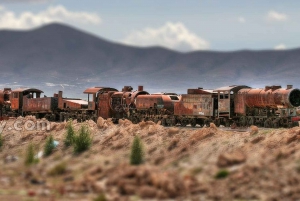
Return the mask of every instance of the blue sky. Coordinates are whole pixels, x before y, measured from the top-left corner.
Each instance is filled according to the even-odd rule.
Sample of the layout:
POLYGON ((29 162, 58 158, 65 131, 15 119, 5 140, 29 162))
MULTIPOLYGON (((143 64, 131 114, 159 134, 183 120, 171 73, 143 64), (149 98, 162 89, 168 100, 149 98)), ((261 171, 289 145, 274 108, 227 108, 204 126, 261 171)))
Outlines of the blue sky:
POLYGON ((124 1, 118 0, 103 1, 99 0, 87 0, 83 1, 67 0, 0 0, 0 29, 29 29, 53 22, 59 22, 68 24, 111 41, 140 46, 149 46, 158 45, 183 52, 199 50, 232 51, 246 49, 255 50, 276 49, 280 50, 300 47, 300 39, 299 34, 300 26, 300 1, 258 0, 247 1, 225 0, 192 0, 188 1, 172 0, 128 0, 124 1))

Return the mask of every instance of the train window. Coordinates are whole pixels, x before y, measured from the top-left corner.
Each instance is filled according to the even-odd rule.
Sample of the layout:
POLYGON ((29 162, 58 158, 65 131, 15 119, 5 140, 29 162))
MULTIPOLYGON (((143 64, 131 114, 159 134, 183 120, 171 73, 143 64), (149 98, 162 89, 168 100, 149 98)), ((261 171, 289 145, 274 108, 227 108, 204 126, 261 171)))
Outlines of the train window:
POLYGON ((176 96, 168 96, 172 99, 170 100, 178 100, 180 99, 176 96))
POLYGON ((16 92, 14 93, 13 94, 13 98, 18 98, 18 93, 16 92))

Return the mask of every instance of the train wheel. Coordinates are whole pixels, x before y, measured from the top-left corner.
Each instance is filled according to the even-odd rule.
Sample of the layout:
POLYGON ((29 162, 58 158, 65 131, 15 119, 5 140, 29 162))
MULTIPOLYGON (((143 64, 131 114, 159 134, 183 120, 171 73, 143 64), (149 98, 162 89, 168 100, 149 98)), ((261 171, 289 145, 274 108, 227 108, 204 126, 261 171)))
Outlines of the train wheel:
POLYGON ((247 120, 246 116, 241 116, 239 122, 239 123, 241 127, 245 127, 247 124, 247 120))
POLYGON ((166 119, 162 119, 161 121, 161 125, 164 126, 168 125, 166 123, 166 119))
POLYGON ((220 125, 220 119, 215 119, 214 122, 214 123, 218 128, 220 125))
POLYGON ((223 120, 225 121, 225 127, 230 127, 230 121, 227 119, 223 120))
POLYGON ((139 119, 137 117, 133 117, 132 120, 133 123, 135 124, 139 123, 139 119))
POLYGON ((190 122, 190 123, 192 127, 196 127, 196 120, 194 119, 193 118, 190 122))
POLYGON ((186 126, 188 122, 184 119, 181 120, 181 125, 182 127, 186 127, 186 126))
POLYGON ((255 124, 255 120, 254 117, 248 117, 248 126, 254 125, 255 124))
POLYGON ((264 127, 266 128, 270 128, 271 127, 271 123, 269 119, 267 119, 264 123, 264 127))

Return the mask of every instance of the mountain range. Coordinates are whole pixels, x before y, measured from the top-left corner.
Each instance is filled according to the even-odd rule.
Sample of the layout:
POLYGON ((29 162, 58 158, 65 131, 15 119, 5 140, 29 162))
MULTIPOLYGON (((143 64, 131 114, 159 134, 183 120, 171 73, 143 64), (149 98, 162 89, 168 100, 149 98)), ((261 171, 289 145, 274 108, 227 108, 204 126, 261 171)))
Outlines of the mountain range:
POLYGON ((21 86, 41 88, 49 95, 62 89, 67 96, 81 96, 85 88, 97 86, 108 86, 120 89, 125 85, 130 85, 135 89, 140 85, 144 85, 144 89, 151 92, 163 91, 185 93, 187 88, 203 87, 209 89, 236 84, 242 84, 254 87, 263 87, 267 85, 281 85, 292 84, 296 87, 300 87, 299 77, 300 49, 255 51, 245 50, 229 52, 205 51, 197 51, 185 53, 178 52, 160 47, 148 47, 144 48, 124 45, 119 43, 115 43, 66 25, 54 23, 30 30, 20 31, 4 30, 0 31, 0 87, 7 87, 16 88, 21 86))

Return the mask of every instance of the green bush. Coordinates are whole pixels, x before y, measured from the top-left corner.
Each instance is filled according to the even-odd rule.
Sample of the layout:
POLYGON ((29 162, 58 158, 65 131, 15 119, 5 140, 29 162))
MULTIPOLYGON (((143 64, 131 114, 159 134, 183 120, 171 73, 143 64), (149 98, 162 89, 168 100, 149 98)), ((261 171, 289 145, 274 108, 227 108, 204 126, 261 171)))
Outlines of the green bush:
POLYGON ((74 140, 74 144, 73 142, 74 148, 74 152, 76 153, 80 153, 87 150, 91 146, 92 140, 89 129, 86 125, 82 125, 76 136, 75 134, 74 140))
POLYGON ((92 201, 107 201, 107 199, 105 195, 105 194, 102 193, 92 201))
POLYGON ((4 142, 1 132, 0 134, 0 148, 3 146, 4 142))
POLYGON ((32 143, 30 143, 27 148, 26 153, 25 161, 25 165, 29 166, 30 165, 34 164, 38 162, 38 159, 35 158, 35 154, 34 147, 32 143))
POLYGON ((131 165, 138 165, 143 163, 143 159, 144 155, 143 146, 141 140, 138 136, 135 136, 131 149, 130 162, 131 165))
POLYGON ((66 173, 67 166, 66 162, 62 162, 58 164, 51 169, 48 173, 48 175, 53 176, 61 175, 65 173, 66 173))
POLYGON ((47 138, 46 143, 44 149, 44 156, 48 156, 52 153, 54 148, 55 148, 53 136, 52 138, 52 135, 51 135, 47 138))
POLYGON ((66 147, 70 146, 74 143, 75 133, 72 123, 72 120, 70 119, 67 124, 67 130, 66 135, 64 140, 64 144, 66 147))
POLYGON ((221 179, 226 178, 229 174, 228 170, 224 169, 220 170, 219 170, 217 174, 215 176, 216 179, 221 179))

